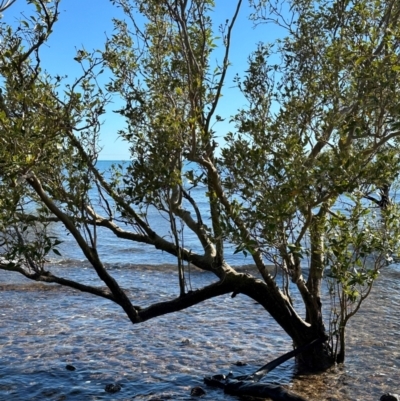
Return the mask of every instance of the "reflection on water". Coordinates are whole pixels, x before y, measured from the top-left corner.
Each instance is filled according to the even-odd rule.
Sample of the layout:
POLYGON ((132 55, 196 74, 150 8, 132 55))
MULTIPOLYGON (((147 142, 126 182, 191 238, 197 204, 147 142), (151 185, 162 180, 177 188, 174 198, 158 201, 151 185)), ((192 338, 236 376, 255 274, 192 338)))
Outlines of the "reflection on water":
MULTIPOLYGON (((190 388, 202 384, 203 376, 232 371, 236 374, 251 373, 265 363, 290 350, 290 342, 285 334, 261 308, 245 297, 220 297, 185 311, 166 316, 135 326, 130 324, 120 308, 105 300, 56 286, 33 284, 0 272, 0 400, 148 400, 155 399, 190 400, 190 388), (123 387, 119 393, 111 394, 104 392, 107 383, 118 383, 123 387), (76 371, 65 370, 67 363, 76 366, 76 371), (246 362, 247 366, 239 367, 234 364, 238 361, 246 362)), ((380 280, 367 304, 350 324, 348 335, 348 357, 345 365, 318 376, 306 376, 292 380, 293 364, 289 362, 272 372, 264 381, 284 383, 294 391, 311 400, 376 401, 386 391, 400 391, 400 353, 398 335, 400 328, 398 309, 400 302, 400 273, 390 269, 380 280)), ((145 306, 150 302, 171 295, 170 289, 177 279, 171 272, 165 273, 161 270, 147 271, 135 278, 125 269, 115 269, 114 273, 138 304, 145 306)), ((237 400, 218 389, 206 388, 207 393, 203 400, 237 400)), ((211 275, 194 271, 192 279, 195 287, 210 281, 211 275)), ((89 270, 63 268, 70 275, 84 275, 87 282, 95 281, 89 270)))

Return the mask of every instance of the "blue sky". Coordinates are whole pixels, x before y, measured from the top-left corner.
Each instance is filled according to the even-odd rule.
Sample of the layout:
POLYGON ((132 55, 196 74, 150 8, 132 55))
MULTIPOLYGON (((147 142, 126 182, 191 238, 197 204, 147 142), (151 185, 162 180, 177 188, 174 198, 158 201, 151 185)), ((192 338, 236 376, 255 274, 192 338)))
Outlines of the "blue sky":
MULTIPOLYGON (((66 75, 70 78, 80 75, 80 68, 77 62, 73 60, 76 54, 76 49, 84 47, 89 51, 93 49, 102 49, 107 35, 111 35, 113 30, 112 17, 123 18, 121 10, 111 4, 111 0, 62 0, 60 6, 60 16, 50 40, 42 50, 41 56, 43 68, 47 70, 52 74, 62 76, 66 75)), ((236 73, 242 74, 247 68, 247 57, 259 41, 272 41, 283 32, 275 25, 263 25, 254 30, 251 20, 247 18, 249 14, 248 2, 244 1, 233 35, 230 61, 232 65, 228 74, 221 103, 217 113, 223 117, 228 117, 235 113, 238 108, 245 105, 245 101, 233 87, 232 80, 236 73)), ((102 149, 99 159, 106 160, 125 160, 129 159, 128 145, 118 138, 117 131, 124 127, 124 121, 117 115, 110 111, 105 116, 100 137, 102 149)), ((214 23, 216 28, 233 15, 236 1, 230 0, 216 0, 216 8, 213 14, 214 23)), ((21 12, 28 16, 32 14, 26 0, 17 0, 15 4, 4 12, 4 19, 8 22, 20 18, 21 12)), ((226 123, 221 123, 216 127, 218 136, 222 137, 232 128, 226 123)), ((119 108, 111 105, 110 110, 119 108)), ((218 55, 218 49, 214 54, 218 55)))

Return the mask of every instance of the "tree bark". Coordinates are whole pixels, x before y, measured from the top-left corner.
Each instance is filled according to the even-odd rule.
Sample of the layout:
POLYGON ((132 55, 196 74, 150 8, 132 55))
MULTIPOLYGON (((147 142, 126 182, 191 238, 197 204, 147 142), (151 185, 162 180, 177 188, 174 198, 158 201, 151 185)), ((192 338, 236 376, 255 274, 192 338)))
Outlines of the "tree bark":
POLYGON ((297 358, 299 363, 299 369, 308 371, 314 370, 319 371, 324 370, 331 366, 334 362, 327 340, 327 335, 323 324, 312 324, 307 322, 298 315, 294 309, 288 297, 281 291, 277 285, 273 287, 262 281, 246 275, 243 275, 238 283, 239 284, 238 293, 243 293, 258 302, 276 321, 291 338, 295 348, 299 348, 308 344, 315 340, 320 339, 320 343, 312 349, 304 352, 297 358))

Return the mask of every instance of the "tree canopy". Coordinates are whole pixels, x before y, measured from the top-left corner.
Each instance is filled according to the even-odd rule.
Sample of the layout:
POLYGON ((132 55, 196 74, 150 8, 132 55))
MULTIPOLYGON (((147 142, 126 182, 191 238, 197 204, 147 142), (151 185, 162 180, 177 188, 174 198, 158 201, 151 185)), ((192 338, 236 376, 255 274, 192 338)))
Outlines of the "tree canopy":
POLYGON ((247 295, 262 305, 293 340, 295 348, 323 338, 323 345, 302 358, 309 365, 323 359, 329 363, 345 360, 345 326, 363 302, 380 270, 398 253, 399 217, 397 205, 387 197, 399 173, 400 23, 400 3, 395 0, 332 0, 250 1, 254 25, 278 24, 284 33, 279 40, 271 42, 268 37, 260 37, 255 51, 248 55, 248 67, 227 83, 231 52, 238 51, 231 39, 238 15, 243 12, 242 0, 237 1, 225 24, 216 29, 212 19, 214 0, 115 0, 111 2, 124 10, 125 20, 114 19, 115 29, 100 51, 78 50, 75 60, 82 66, 83 73, 71 84, 58 75, 50 76, 41 65, 40 51, 57 25, 60 1, 29 0, 33 15, 24 16, 16 28, 3 22, 0 26, 0 204, 0 268, 20 273, 33 280, 65 285, 117 302, 134 324, 186 308, 213 297, 229 293, 247 295), (124 240, 147 244, 176 257, 179 297, 155 304, 137 306, 105 268, 97 250, 99 226, 124 240), (55 221, 62 223, 108 289, 91 286, 54 275, 48 260, 62 240, 47 229, 55 221), (126 166, 114 165, 111 176, 97 167, 102 119, 110 102, 117 95, 123 106, 117 111, 127 122, 119 134, 129 147, 132 158, 126 166), (188 292, 184 278, 188 264, 215 274, 214 284, 188 292), (237 252, 245 252, 257 269, 257 275, 244 274, 227 263, 223 253, 233 244, 237 252), (227 85, 235 85, 243 97, 245 106, 226 115, 220 114, 220 102, 227 85), (170 237, 153 227, 148 215, 149 208, 154 206, 170 225, 170 237), (207 213, 203 215, 191 191, 204 187, 208 206, 207 213), (321 284, 326 279, 330 284, 331 303, 322 315, 321 284), (186 230, 197 238, 198 250, 187 249, 184 240, 186 230), (295 287, 304 304, 297 310, 290 295, 295 287), (230 132, 220 132, 219 123, 230 120, 230 132), (107 73, 110 81, 102 86, 98 77, 107 73))

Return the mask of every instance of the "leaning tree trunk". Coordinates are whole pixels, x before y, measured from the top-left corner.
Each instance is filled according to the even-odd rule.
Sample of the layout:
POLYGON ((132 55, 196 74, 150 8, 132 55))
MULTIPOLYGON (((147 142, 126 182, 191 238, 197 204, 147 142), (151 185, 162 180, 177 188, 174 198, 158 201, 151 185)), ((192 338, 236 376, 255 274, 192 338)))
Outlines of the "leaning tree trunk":
MULTIPOLYGON (((279 288, 271 278, 271 282, 265 283, 261 281, 245 275, 241 275, 240 282, 240 287, 237 292, 245 294, 262 305, 275 320, 292 339, 294 348, 299 348, 307 345, 315 340, 319 340, 318 344, 314 347, 301 353, 297 359, 299 363, 299 368, 306 370, 321 370, 326 369, 334 363, 328 342, 328 337, 321 319, 317 324, 311 324, 300 317, 296 312, 290 300, 279 288)), ((317 303, 315 307, 320 308, 320 303, 317 303)))

